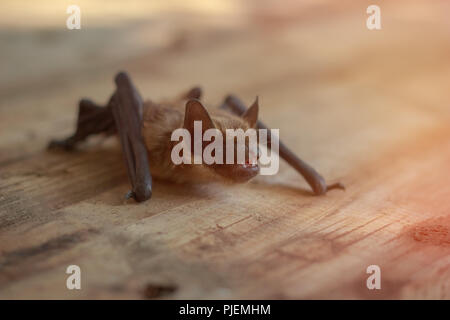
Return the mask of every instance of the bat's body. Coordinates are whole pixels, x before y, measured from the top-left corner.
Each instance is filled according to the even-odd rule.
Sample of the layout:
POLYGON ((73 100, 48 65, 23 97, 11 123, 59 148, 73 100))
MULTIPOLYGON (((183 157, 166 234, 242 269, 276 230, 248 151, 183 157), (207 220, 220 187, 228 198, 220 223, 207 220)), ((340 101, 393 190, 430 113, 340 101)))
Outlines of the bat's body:
MULTIPOLYGON (((201 89, 195 88, 173 100, 157 103, 150 101, 143 102, 129 77, 124 73, 119 73, 116 77, 117 89, 105 107, 98 106, 89 100, 80 100, 77 131, 70 138, 51 142, 49 147, 61 147, 71 149, 90 135, 101 133, 111 134, 117 133, 120 137, 132 190, 129 195, 140 202, 151 198, 152 176, 177 182, 196 182, 215 181, 244 182, 259 174, 259 164, 248 161, 250 154, 259 152, 253 149, 245 141, 246 159, 245 163, 221 164, 174 164, 171 158, 172 149, 176 143, 170 139, 173 131, 180 128, 186 129, 194 136, 194 121, 201 121, 203 132, 209 129, 218 129, 224 136, 227 129, 267 128, 258 120, 258 100, 248 109, 235 97, 228 97, 220 108, 207 110, 199 100, 201 96, 201 89)), ((280 141, 280 156, 304 176, 316 194, 322 194, 333 188, 344 188, 338 183, 327 187, 323 178, 311 167, 298 158, 280 141)), ((271 136, 268 140, 270 149, 271 136)))

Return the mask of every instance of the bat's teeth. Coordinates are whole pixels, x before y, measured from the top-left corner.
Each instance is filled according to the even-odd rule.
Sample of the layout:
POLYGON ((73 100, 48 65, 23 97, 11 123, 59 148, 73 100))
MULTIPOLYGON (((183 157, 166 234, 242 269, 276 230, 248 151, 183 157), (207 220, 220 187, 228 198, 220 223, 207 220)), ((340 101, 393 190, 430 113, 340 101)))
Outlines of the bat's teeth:
POLYGON ((254 167, 256 166, 256 163, 252 163, 247 161, 243 164, 241 165, 245 168, 254 167))

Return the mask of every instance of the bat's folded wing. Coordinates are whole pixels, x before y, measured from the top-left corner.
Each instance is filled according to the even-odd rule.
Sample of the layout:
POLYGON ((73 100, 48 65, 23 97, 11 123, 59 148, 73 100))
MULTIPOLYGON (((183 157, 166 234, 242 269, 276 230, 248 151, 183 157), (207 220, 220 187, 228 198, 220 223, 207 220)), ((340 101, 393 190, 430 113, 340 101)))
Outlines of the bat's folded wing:
POLYGON ((112 108, 118 134, 119 134, 129 178, 132 188, 129 197, 133 197, 138 202, 144 201, 150 198, 152 193, 152 180, 149 168, 149 164, 147 151, 141 131, 143 115, 143 105, 142 100, 137 90, 133 84, 129 76, 123 72, 119 72, 115 78, 117 88, 112 101, 112 108))

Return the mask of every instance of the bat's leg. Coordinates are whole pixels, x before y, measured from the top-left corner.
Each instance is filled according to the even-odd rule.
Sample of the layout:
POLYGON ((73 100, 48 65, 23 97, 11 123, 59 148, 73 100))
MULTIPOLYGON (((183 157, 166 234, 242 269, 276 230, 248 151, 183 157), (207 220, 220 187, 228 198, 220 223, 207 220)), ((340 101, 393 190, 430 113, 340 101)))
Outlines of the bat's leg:
POLYGON ((106 107, 99 106, 87 99, 82 99, 79 103, 77 126, 75 133, 66 139, 60 140, 52 140, 47 147, 51 149, 56 148, 62 148, 67 150, 71 150, 80 142, 84 141, 89 136, 93 134, 105 133, 106 134, 113 134, 116 130, 110 102, 106 107))
MULTIPOLYGON (((283 159, 305 178, 305 179, 311 187, 316 195, 325 194, 328 190, 335 189, 345 189, 344 184, 338 183, 327 185, 324 178, 313 168, 305 162, 299 158, 284 144, 279 140, 279 156, 283 159)), ((226 109, 239 116, 243 114, 247 109, 243 103, 237 98, 229 95, 221 106, 222 109, 226 109)), ((270 130, 261 121, 257 121, 257 129, 264 129, 268 130, 268 146, 270 149, 271 139, 270 130)))
POLYGON ((140 202, 149 199, 152 193, 152 179, 150 174, 147 150, 141 133, 143 114, 143 105, 142 100, 137 90, 126 73, 122 72, 115 77, 115 81, 117 88, 111 102, 113 115, 118 133, 120 138, 129 179, 133 188, 129 193, 129 197, 133 197, 136 201, 140 202))

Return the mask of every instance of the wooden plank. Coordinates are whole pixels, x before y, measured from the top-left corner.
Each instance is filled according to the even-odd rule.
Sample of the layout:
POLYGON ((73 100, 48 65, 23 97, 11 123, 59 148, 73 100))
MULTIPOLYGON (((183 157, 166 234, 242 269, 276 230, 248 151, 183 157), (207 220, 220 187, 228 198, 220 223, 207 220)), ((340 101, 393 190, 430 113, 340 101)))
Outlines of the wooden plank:
MULTIPOLYGON (((217 5, 213 18, 204 16, 201 7, 181 14, 176 10, 159 13, 137 25, 133 20, 125 21, 119 37, 111 26, 84 33, 75 41, 53 25, 52 54, 57 57, 76 45, 67 68, 59 64, 52 67, 43 47, 35 59, 42 64, 30 77, 18 76, 8 83, 8 72, 1 76, 0 110, 0 298, 405 298, 450 298, 450 186, 450 140, 448 32, 440 14, 448 5, 444 2, 413 1, 418 11, 403 11, 402 2, 383 5, 383 30, 370 33, 364 26, 365 5, 343 2, 341 6, 325 1, 320 4, 280 8, 278 2, 268 2, 267 7, 256 9, 250 4, 217 5), (187 187, 156 180, 152 201, 138 204, 122 199, 129 188, 121 154, 113 139, 93 138, 76 153, 46 152, 47 140, 71 133, 76 114, 76 101, 84 95, 104 102, 113 89, 112 75, 119 69, 128 69, 144 96, 155 100, 174 95, 193 85, 204 84, 206 100, 218 106, 225 95, 233 91, 247 102, 260 95, 261 118, 271 127, 279 128, 283 140, 331 181, 342 180, 348 187, 345 192, 334 191, 321 198, 312 196, 305 181, 283 163, 277 176, 259 177, 247 184, 238 186, 202 185, 187 187), (67 290, 65 268, 72 263, 82 267, 82 290, 67 290), (375 263, 382 269, 382 291, 368 291, 366 268, 375 263), (104 55, 99 53, 126 45, 130 50, 104 55), (83 56, 95 53, 99 57, 85 63, 83 56), (154 45, 145 45, 146 40, 165 38, 154 45), (94 42, 104 31, 102 43, 94 42)), ((8 42, 6 53, 17 53, 17 61, 28 58, 18 53, 38 45, 30 40, 40 35, 22 34, 13 28, 9 32, 20 40, 8 42)))

